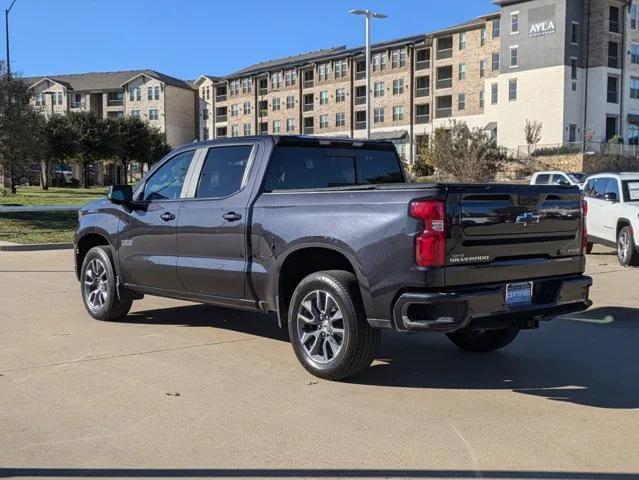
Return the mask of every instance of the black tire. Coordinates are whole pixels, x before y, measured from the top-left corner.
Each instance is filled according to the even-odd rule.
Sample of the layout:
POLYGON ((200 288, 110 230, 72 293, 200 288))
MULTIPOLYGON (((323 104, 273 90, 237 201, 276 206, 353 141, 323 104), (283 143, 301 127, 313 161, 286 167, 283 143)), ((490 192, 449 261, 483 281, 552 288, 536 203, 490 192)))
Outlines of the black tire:
POLYGON ((488 352, 503 348, 509 344, 515 339, 519 332, 519 328, 512 326, 504 329, 481 331, 460 331, 447 334, 448 338, 457 346, 463 350, 471 352, 488 352))
POLYGON ((590 242, 589 241, 586 245, 586 254, 591 254, 594 246, 594 243, 590 242))
POLYGON ((80 278, 83 302, 87 311, 95 320, 112 321, 125 318, 131 307, 132 299, 119 299, 116 287, 116 277, 109 248, 105 246, 97 246, 88 251, 83 262, 80 278), (94 282, 88 283, 92 278, 96 278, 94 282), (91 295, 96 291, 95 295, 91 295))
POLYGON ((627 267, 634 267, 639 266, 639 256, 634 240, 633 232, 631 226, 624 226, 619 232, 617 236, 617 257, 620 265, 627 267))
MULTIPOLYGON (((344 271, 320 271, 312 274, 303 279, 294 291, 290 304, 288 318, 289 334, 293 348, 298 359, 305 369, 315 376, 329 380, 342 380, 355 375, 370 366, 373 361, 380 342, 381 332, 371 327, 367 322, 357 280, 354 274, 344 271), (317 324, 305 322, 299 318, 300 311, 307 315, 312 311, 302 308, 302 302, 308 305, 312 296, 323 294, 326 299, 324 303, 326 315, 317 324), (330 341, 339 341, 341 335, 336 332, 341 328, 343 332, 338 352, 324 362, 315 360, 310 352, 309 341, 322 342, 323 352, 332 353, 331 344, 325 345, 330 341), (310 331, 311 337, 303 344, 302 336, 310 331), (337 305, 334 314, 329 311, 329 303, 337 305), (329 329, 329 333, 318 333, 323 329, 329 329), (322 328, 322 321, 327 322, 322 328), (331 326, 337 329, 331 331, 331 326)), ((312 314, 313 319, 321 317, 321 309, 316 309, 319 301, 312 308, 318 312, 312 314)))

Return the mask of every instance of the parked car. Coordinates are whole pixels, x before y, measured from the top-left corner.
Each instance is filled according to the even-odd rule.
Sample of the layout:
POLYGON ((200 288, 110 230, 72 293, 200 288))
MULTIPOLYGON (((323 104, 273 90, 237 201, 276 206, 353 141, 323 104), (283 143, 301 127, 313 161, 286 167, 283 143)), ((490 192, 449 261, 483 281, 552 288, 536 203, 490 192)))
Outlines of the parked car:
POLYGON ((287 326, 294 351, 306 370, 327 380, 348 378, 371 364, 380 340, 380 329, 445 333, 459 348, 479 353, 508 346, 522 329, 538 328, 540 321, 588 308, 591 279, 585 275, 583 197, 576 186, 409 184, 393 143, 327 138, 260 136, 199 142, 179 148, 157 163, 137 186, 112 186, 108 198, 83 206, 75 239, 76 271, 86 309, 97 320, 123 319, 134 300, 148 294, 263 312, 277 312, 280 326, 287 326))
POLYGON ((587 231, 588 235, 588 252, 595 243, 616 248, 619 263, 624 266, 639 266, 639 253, 638 249, 639 241, 639 173, 605 173, 594 175, 588 178, 584 189, 585 197, 588 207, 587 231))
POLYGON ((74 178, 72 170, 70 166, 66 165, 57 164, 53 166, 53 180, 55 184, 62 186, 66 185, 70 185, 74 183, 74 178))
POLYGON ((581 187, 583 186, 586 176, 585 174, 576 172, 554 171, 543 171, 534 173, 531 179, 530 185, 575 185, 581 187))

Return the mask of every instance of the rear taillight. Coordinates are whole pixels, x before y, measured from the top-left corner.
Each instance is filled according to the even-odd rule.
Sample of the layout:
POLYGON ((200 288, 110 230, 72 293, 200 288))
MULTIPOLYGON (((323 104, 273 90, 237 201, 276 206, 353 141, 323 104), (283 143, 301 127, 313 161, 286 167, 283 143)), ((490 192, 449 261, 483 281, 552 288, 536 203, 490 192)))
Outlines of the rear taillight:
POLYGON ((587 249, 588 238, 587 225, 588 203, 584 200, 582 200, 582 220, 583 224, 582 233, 582 254, 586 255, 587 249))
POLYGON ((424 227, 423 232, 416 238, 415 251, 415 256, 416 264, 421 267, 440 267, 445 265, 445 233, 446 228, 445 213, 445 202, 434 200, 419 200, 411 203, 410 208, 410 215, 413 217, 423 221, 424 227))

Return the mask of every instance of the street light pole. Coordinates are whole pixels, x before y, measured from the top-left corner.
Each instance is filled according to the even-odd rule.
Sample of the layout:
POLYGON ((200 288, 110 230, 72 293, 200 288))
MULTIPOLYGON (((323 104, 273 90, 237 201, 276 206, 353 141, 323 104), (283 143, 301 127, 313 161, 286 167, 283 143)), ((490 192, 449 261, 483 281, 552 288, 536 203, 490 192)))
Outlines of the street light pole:
POLYGON ((13 0, 10 5, 5 11, 5 28, 6 50, 7 76, 8 84, 9 89, 9 83, 11 76, 10 51, 10 47, 9 24, 9 16, 10 12, 16 1, 17 0, 13 0))
POLYGON ((348 12, 357 15, 363 15, 366 17, 365 24, 365 52, 366 58, 365 62, 366 74, 366 101, 365 105, 366 117, 366 139, 370 139, 371 111, 371 103, 370 99, 371 89, 371 80, 370 69, 371 53, 370 30, 371 18, 383 19, 387 17, 386 15, 379 13, 372 12, 371 10, 365 9, 366 10, 355 9, 348 12))

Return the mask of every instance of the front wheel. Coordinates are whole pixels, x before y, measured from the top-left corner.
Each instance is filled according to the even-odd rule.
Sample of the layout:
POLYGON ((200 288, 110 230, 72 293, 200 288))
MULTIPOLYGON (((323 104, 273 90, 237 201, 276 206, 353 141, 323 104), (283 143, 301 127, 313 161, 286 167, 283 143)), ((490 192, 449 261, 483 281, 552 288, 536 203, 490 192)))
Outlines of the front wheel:
POLYGON ((330 380, 340 380, 353 376, 368 367, 372 362, 380 342, 380 331, 372 327, 367 323, 356 277, 351 273, 344 271, 323 271, 309 275, 298 285, 293 294, 289 309, 288 322, 289 335, 295 354, 306 370, 318 377, 330 380))
POLYGON ((447 334, 448 338, 457 346, 463 350, 473 352, 487 352, 500 349, 508 345, 515 339, 519 332, 519 327, 511 326, 507 328, 495 330, 473 331, 460 331, 447 334))
POLYGON ((83 301, 86 309, 91 316, 96 319, 109 321, 121 319, 126 316, 132 306, 132 300, 121 299, 117 294, 115 274, 108 247, 98 246, 89 250, 84 259, 81 272, 81 285, 83 301))
POLYGON ((634 241, 633 232, 632 228, 629 226, 624 226, 619 232, 617 239, 617 254, 620 265, 628 267, 639 265, 639 258, 634 241))

